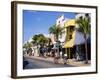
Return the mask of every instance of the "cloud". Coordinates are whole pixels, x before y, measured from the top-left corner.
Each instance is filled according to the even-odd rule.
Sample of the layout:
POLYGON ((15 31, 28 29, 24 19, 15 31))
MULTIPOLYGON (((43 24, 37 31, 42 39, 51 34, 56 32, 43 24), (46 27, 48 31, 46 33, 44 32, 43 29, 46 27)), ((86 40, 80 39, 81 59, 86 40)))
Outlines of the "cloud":
POLYGON ((51 36, 48 34, 43 34, 44 36, 49 38, 51 36))

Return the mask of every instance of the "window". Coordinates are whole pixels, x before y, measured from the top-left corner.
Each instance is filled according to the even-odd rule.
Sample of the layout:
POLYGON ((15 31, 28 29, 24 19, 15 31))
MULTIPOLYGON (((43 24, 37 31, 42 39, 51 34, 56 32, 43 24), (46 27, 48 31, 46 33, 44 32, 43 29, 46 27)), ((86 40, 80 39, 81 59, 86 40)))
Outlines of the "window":
POLYGON ((72 39, 72 35, 69 35, 69 39, 72 39))

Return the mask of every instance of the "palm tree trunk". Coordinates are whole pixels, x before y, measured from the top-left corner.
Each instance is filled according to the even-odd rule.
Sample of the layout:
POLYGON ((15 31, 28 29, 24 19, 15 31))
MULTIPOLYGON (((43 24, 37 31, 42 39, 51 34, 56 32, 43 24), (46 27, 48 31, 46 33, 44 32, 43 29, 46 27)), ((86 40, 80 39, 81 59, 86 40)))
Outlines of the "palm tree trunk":
MULTIPOLYGON (((58 40, 59 36, 57 32, 56 36, 56 40, 57 44, 58 45, 58 44, 59 38, 58 40)), ((58 57, 60 54, 59 49, 59 45, 58 47, 57 45, 57 49, 58 57)))
POLYGON ((88 62, 88 54, 87 47, 88 49, 87 45, 87 41, 86 34, 84 35, 85 41, 85 49, 86 57, 85 55, 86 59, 85 63, 87 64, 88 62))

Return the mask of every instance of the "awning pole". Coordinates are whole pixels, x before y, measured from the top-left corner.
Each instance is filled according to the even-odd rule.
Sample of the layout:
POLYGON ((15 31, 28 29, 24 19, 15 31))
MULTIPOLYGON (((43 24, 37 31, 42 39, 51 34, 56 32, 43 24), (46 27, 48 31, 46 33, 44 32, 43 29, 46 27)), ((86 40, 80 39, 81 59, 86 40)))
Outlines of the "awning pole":
POLYGON ((70 47, 69 49, 69 59, 70 57, 70 47))

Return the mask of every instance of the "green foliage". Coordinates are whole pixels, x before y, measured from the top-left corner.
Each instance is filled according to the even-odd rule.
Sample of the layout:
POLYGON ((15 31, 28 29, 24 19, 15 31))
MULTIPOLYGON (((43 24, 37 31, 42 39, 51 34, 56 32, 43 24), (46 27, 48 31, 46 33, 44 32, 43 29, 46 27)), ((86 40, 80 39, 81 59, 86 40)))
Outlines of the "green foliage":
POLYGON ((34 35, 32 39, 33 41, 32 40, 33 44, 35 44, 38 45, 36 44, 44 45, 48 43, 49 41, 47 37, 46 37, 42 34, 37 34, 39 35, 34 35))
POLYGON ((27 42, 28 43, 24 44, 23 48, 27 49, 31 47, 32 46, 31 43, 27 42))
POLYGON ((49 28, 49 33, 55 34, 54 35, 58 41, 58 38, 60 34, 61 36, 64 31, 64 28, 60 27, 60 25, 56 26, 57 25, 53 25, 53 26, 49 28))
POLYGON ((85 17, 80 17, 80 18, 76 20, 77 25, 78 23, 79 29, 77 29, 81 32, 85 34, 90 34, 90 27, 91 29, 90 23, 90 19, 88 15, 86 13, 85 17))

